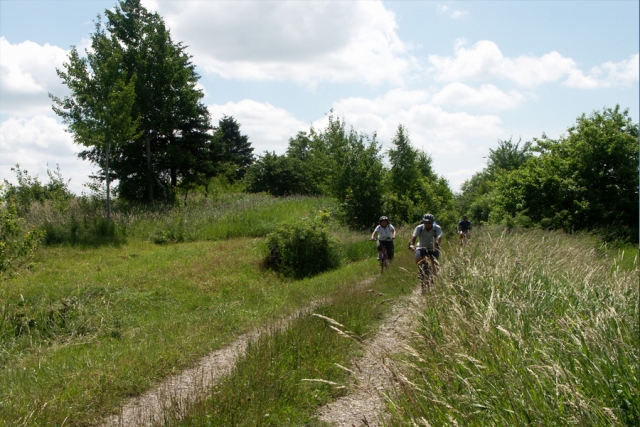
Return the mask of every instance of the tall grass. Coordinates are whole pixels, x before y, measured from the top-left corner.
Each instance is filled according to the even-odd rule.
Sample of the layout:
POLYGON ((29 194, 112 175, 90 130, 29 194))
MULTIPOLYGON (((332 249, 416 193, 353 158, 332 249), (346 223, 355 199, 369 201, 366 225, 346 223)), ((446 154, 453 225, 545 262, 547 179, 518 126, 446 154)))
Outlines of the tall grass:
POLYGON ((388 402, 392 414, 391 425, 453 426, 570 425, 638 425, 640 421, 638 305, 638 262, 637 251, 630 266, 629 256, 596 249, 588 239, 541 231, 509 232, 494 228, 485 228, 475 234, 467 246, 450 259, 443 269, 440 282, 425 308, 418 337, 398 367, 409 379, 388 402))
POLYGON ((33 203, 24 216, 27 224, 46 231, 45 243, 50 244, 66 243, 85 246, 97 246, 107 244, 121 244, 128 239, 147 239, 157 243, 181 242, 203 240, 217 240, 238 237, 251 237, 264 236, 279 223, 318 214, 324 207, 328 212, 334 209, 335 202, 328 198, 295 197, 277 198, 262 194, 251 194, 235 193, 206 198, 202 197, 192 198, 187 206, 182 205, 149 207, 145 206, 118 205, 114 206, 111 223, 105 220, 104 204, 99 200, 87 198, 75 198, 64 204, 49 201, 33 203))

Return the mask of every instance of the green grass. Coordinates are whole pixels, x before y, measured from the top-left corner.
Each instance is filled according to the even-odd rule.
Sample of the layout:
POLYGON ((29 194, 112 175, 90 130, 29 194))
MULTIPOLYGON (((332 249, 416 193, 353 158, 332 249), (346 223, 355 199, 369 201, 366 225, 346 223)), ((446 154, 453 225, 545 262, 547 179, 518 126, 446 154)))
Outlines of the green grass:
POLYGON ((283 281, 275 275, 261 270, 256 239, 237 239, 223 242, 205 242, 160 246, 141 243, 121 247, 90 250, 55 248, 42 253, 40 268, 19 278, 1 291, 4 322, 0 357, 0 419, 7 425, 16 420, 25 420, 33 410, 32 425, 60 425, 66 417, 70 417, 65 425, 82 425, 116 408, 122 399, 142 392, 169 374, 177 372, 193 363, 199 357, 226 344, 242 332, 286 314, 335 289, 358 281, 370 274, 370 263, 353 263, 342 269, 308 281, 283 281))
POLYGON ((640 421, 640 394, 638 388, 638 350, 640 346, 638 324, 638 255, 595 248, 588 238, 538 231, 508 233, 498 229, 487 228, 476 232, 466 249, 451 257, 443 270, 442 281, 425 309, 419 336, 413 344, 418 358, 408 353, 397 365, 413 382, 399 391, 389 406, 394 415, 390 425, 463 425, 467 426, 554 425, 637 425, 640 421))
POLYGON ((353 368, 351 360, 362 351, 361 340, 372 335, 397 298, 410 292, 418 284, 415 275, 402 272, 398 267, 414 268, 412 258, 408 252, 400 255, 389 270, 390 274, 379 275, 377 264, 373 259, 366 261, 367 267, 375 280, 364 288, 353 286, 342 286, 329 294, 331 302, 318 307, 314 312, 332 319, 343 325, 340 329, 352 338, 347 338, 331 328, 328 321, 310 314, 298 316, 285 331, 273 331, 272 336, 264 336, 248 348, 246 355, 237 364, 232 374, 214 387, 210 397, 188 409, 188 416, 182 419, 172 418, 170 412, 162 425, 168 426, 198 427, 209 426, 257 426, 324 425, 314 418, 319 407, 346 393, 350 374, 337 365, 353 368))

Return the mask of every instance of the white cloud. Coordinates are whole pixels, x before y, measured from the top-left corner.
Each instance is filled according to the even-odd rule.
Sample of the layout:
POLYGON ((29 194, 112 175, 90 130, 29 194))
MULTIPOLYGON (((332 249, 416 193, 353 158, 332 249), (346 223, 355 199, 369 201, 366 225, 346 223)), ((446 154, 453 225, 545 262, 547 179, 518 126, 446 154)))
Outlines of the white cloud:
POLYGON ((469 13, 468 12, 468 11, 457 9, 453 9, 446 5, 440 4, 436 6, 436 10, 439 12, 448 16, 452 19, 456 19, 469 13))
POLYGON ((445 57, 437 55, 430 55, 428 59, 430 66, 429 70, 437 81, 446 82, 457 82, 465 80, 480 80, 503 79, 512 81, 522 86, 534 86, 554 82, 561 82, 570 87, 585 88, 592 88, 618 86, 626 86, 638 81, 638 54, 632 55, 629 60, 616 63, 608 62, 592 69, 590 75, 585 75, 572 58, 568 58, 555 51, 540 56, 524 55, 514 58, 505 57, 500 50, 496 43, 486 40, 479 41, 470 48, 466 48, 466 41, 458 40, 454 45, 454 57, 445 57))
POLYGON ((89 181, 88 177, 92 169, 90 163, 77 158, 76 154, 81 148, 74 144, 71 135, 64 131, 64 126, 53 118, 42 115, 38 115, 28 119, 20 118, 10 118, 0 124, 0 178, 14 182, 14 177, 9 169, 19 163, 22 169, 29 171, 30 176, 38 175, 42 181, 47 182, 47 164, 51 170, 59 163, 63 178, 72 180, 70 184, 70 189, 79 194, 83 189, 82 184, 89 181))
POLYGON ((268 2, 262 1, 218 2, 154 0, 145 4, 161 13, 170 28, 175 39, 184 41, 196 64, 207 73, 233 79, 289 81, 311 86, 323 81, 334 82, 361 82, 369 84, 401 83, 405 74, 415 66, 416 60, 408 55, 410 47, 401 41, 396 32, 397 26, 394 14, 380 1, 356 1, 342 2, 324 1, 302 2, 268 2))
POLYGON ((29 41, 16 44, 12 44, 4 37, 0 37, 0 112, 14 115, 29 116, 51 112, 51 102, 48 96, 48 91, 58 95, 63 95, 67 92, 56 72, 56 67, 61 69, 63 64, 67 59, 68 51, 48 44, 42 45, 29 41))
MULTIPOLYGON (((461 174, 461 170, 479 170, 488 149, 495 145, 496 139, 504 139, 509 137, 501 127, 501 118, 495 115, 475 115, 464 112, 449 112, 436 105, 432 105, 427 92, 417 91, 394 90, 384 96, 375 99, 349 98, 334 103, 334 111, 356 130, 371 135, 375 130, 379 141, 383 143, 383 149, 387 149, 396 132, 398 124, 403 124, 408 130, 412 143, 416 148, 423 149, 432 155, 436 172, 445 176, 450 182, 452 188, 457 190, 462 183, 469 175, 461 174)), ((325 122, 317 122, 315 126, 320 127, 325 122)))
POLYGON ((310 126, 297 119, 290 113, 282 108, 276 107, 270 104, 245 99, 237 103, 231 102, 221 105, 216 104, 207 106, 211 114, 214 126, 217 125, 217 121, 225 115, 234 117, 241 126, 240 130, 242 134, 247 135, 254 149, 254 154, 261 155, 265 151, 275 151, 279 154, 283 154, 287 148, 289 138, 294 136, 300 131, 308 131, 310 126))
POLYGON ((475 89, 462 83, 455 82, 447 85, 432 97, 431 103, 435 105, 479 106, 485 109, 511 109, 521 105, 525 98, 523 94, 514 90, 508 92, 504 92, 495 86, 490 84, 483 84, 479 89, 475 89))
POLYGON ((591 76, 585 76, 581 72, 577 72, 570 75, 566 82, 569 87, 588 88, 608 87, 621 86, 630 86, 639 80, 639 72, 640 54, 630 55, 629 60, 624 60, 616 63, 608 61, 598 66, 591 68, 591 76))
POLYGON ((385 143, 389 143, 395 134, 398 124, 403 123, 412 133, 412 142, 418 147, 423 147, 433 153, 459 154, 469 148, 467 143, 488 136, 498 135, 502 132, 500 127, 501 121, 499 117, 494 115, 474 115, 464 112, 447 112, 439 106, 430 104, 428 93, 423 91, 410 91, 397 89, 389 92, 385 96, 374 99, 358 98, 347 98, 334 103, 333 107, 336 114, 345 118, 347 123, 352 124, 356 130, 368 133, 377 132, 379 139, 385 143))

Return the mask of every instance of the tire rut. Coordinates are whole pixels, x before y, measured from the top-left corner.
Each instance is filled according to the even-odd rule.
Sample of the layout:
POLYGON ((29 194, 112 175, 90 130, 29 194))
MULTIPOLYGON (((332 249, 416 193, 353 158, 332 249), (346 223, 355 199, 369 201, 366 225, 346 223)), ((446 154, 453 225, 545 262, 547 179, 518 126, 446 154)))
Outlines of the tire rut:
MULTIPOLYGON (((195 366, 167 379, 149 391, 125 402, 120 409, 119 413, 109 416, 97 424, 101 427, 146 427, 163 424, 166 419, 166 414, 171 414, 172 420, 176 415, 181 416, 186 414, 191 404, 206 396, 215 384, 224 377, 231 373, 239 358, 243 356, 249 343, 256 340, 262 335, 285 329, 296 318, 301 315, 311 314, 319 305, 328 303, 331 299, 320 299, 312 302, 307 306, 282 319, 268 325, 264 325, 240 336, 230 344, 218 350, 212 352, 198 361, 195 366)), ((373 282, 375 278, 369 278, 357 284, 357 288, 364 288, 373 282)))
POLYGON ((365 426, 370 427, 379 427, 384 425, 385 392, 402 380, 398 377, 391 361, 391 356, 408 343, 409 337, 414 323, 419 314, 418 310, 423 304, 424 298, 417 287, 409 296, 402 299, 394 306, 389 316, 384 320, 375 336, 364 344, 365 355, 354 360, 351 370, 353 382, 350 386, 351 392, 345 396, 322 407, 317 413, 318 419, 336 426, 355 427, 365 426))

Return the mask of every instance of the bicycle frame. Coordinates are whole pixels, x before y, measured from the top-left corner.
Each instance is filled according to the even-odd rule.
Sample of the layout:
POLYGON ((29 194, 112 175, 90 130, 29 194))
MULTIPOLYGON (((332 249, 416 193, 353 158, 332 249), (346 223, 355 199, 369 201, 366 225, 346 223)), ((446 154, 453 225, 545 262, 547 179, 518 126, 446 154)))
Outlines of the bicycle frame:
MULTIPOLYGON (((388 255, 386 246, 383 244, 380 245, 381 249, 380 253, 381 255, 380 260, 381 274, 383 274, 385 269, 388 268, 388 255)), ((380 240, 380 242, 388 241, 392 241, 392 239, 387 239, 383 240, 380 240)))
MULTIPOLYGON (((418 267, 420 272, 419 276, 421 283, 422 292, 423 294, 431 290, 432 285, 436 269, 439 264, 436 258, 432 255, 428 253, 418 261, 418 267)), ((425 249, 427 248, 418 247, 416 250, 425 249)))

